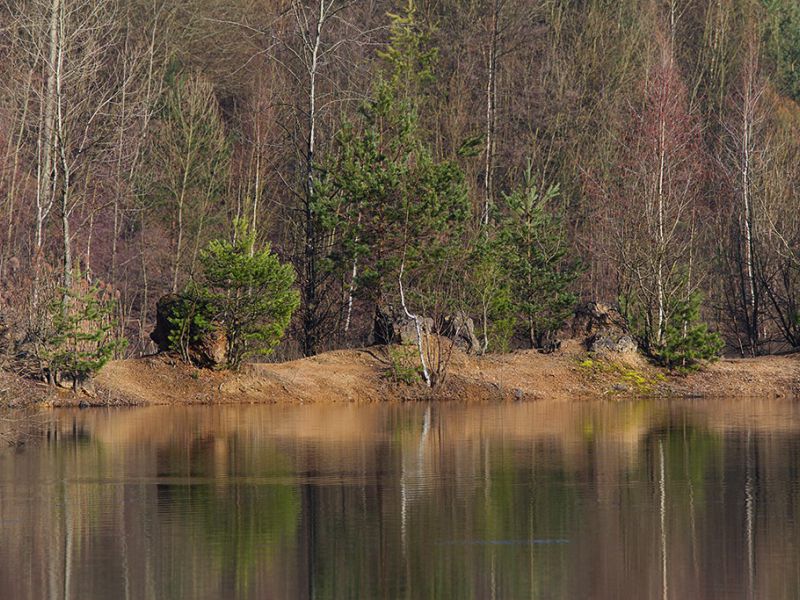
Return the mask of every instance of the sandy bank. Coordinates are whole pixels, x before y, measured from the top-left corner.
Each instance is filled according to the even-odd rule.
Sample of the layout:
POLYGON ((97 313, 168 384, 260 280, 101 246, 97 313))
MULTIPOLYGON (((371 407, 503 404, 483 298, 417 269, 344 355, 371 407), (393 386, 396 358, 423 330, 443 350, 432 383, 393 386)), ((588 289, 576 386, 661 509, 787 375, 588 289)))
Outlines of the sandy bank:
MULTIPOLYGON (((375 402, 436 399, 481 401, 632 397, 636 396, 768 398, 800 396, 800 355, 763 357, 745 360, 724 359, 688 376, 673 375, 656 368, 636 355, 612 359, 593 359, 574 346, 549 354, 527 351, 481 357, 454 354, 446 385, 431 392, 423 386, 393 383, 385 376, 390 364, 388 350, 380 347, 329 352, 315 357, 279 364, 247 365, 239 374, 194 369, 167 355, 110 362, 99 374, 95 383, 97 394, 89 403, 134 404, 287 403, 375 402)), ((54 405, 71 404, 80 401, 64 393, 50 400, 54 405)))

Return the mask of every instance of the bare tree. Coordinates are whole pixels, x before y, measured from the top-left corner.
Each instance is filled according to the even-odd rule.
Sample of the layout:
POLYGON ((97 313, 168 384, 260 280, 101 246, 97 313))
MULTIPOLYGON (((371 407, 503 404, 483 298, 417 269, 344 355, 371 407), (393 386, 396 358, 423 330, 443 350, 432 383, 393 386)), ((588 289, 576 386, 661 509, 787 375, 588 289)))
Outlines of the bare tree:
POLYGON ((726 145, 722 166, 735 202, 731 204, 728 243, 725 253, 727 266, 726 280, 729 285, 726 295, 729 316, 742 353, 754 356, 759 353, 764 324, 764 291, 761 284, 759 247, 760 243, 761 218, 757 213, 763 191, 761 174, 766 156, 764 132, 766 109, 766 84, 761 74, 760 47, 754 31, 748 37, 739 80, 728 101, 728 117, 724 123, 726 145))
POLYGON ((644 105, 633 114, 634 126, 622 134, 623 146, 621 169, 617 176, 620 186, 616 192, 606 191, 615 201, 607 207, 608 226, 618 231, 614 243, 623 295, 627 298, 631 318, 640 322, 642 342, 646 350, 656 352, 663 346, 667 327, 680 300, 684 299, 700 279, 690 280, 697 198, 703 160, 700 148, 700 130, 697 118, 690 111, 687 92, 676 63, 670 30, 674 30, 676 13, 669 11, 670 29, 658 39, 654 61, 644 88, 644 105))
POLYGON ((168 96, 164 118, 158 125, 149 161, 149 171, 152 175, 149 195, 156 206, 166 206, 169 217, 172 221, 172 254, 170 283, 173 293, 178 291, 182 275, 187 272, 191 273, 198 249, 201 245, 209 209, 221 194, 227 183, 229 160, 229 145, 214 91, 210 83, 200 75, 179 76, 168 96))

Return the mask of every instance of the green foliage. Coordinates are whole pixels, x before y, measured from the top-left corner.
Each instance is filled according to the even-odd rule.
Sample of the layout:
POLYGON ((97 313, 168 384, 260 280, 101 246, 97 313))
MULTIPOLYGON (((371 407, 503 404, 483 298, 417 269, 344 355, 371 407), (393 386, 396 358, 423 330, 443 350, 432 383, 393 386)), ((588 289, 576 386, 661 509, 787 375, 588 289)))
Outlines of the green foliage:
POLYGON ((197 290, 200 302, 210 308, 213 321, 222 324, 226 333, 228 362, 230 367, 237 369, 245 357, 257 354, 269 354, 280 341, 299 303, 298 293, 292 289, 296 275, 290 265, 283 265, 268 245, 260 250, 255 250, 255 232, 249 230, 245 221, 235 223, 236 241, 212 240, 200 256, 202 274, 197 290))
POLYGON ((247 356, 269 354, 280 341, 299 303, 298 293, 292 289, 296 275, 290 265, 283 265, 268 246, 260 250, 255 250, 255 235, 243 220, 235 224, 236 238, 234 242, 219 239, 211 241, 200 255, 201 274, 197 282, 186 288, 170 319, 174 329, 169 340, 187 359, 189 346, 217 328, 222 328, 225 334, 228 366, 236 370, 247 356))
POLYGON ((533 179, 530 163, 525 174, 523 187, 504 197, 507 213, 500 225, 499 235, 504 265, 508 274, 511 290, 511 303, 518 320, 526 326, 532 347, 544 347, 552 341, 554 335, 571 312, 577 300, 576 295, 569 289, 579 273, 578 267, 568 259, 568 241, 560 210, 552 205, 560 195, 558 186, 550 186, 543 192, 533 179))
POLYGON ((393 346, 389 348, 388 355, 389 363, 385 373, 385 377, 394 383, 399 384, 412 385, 418 383, 421 379, 417 357, 414 349, 407 346, 393 346))
POLYGON ((765 41, 766 53, 774 64, 775 77, 781 91, 796 101, 800 101, 800 4, 795 0, 763 0, 766 9, 765 30, 765 41))
POLYGON ((724 347, 724 342, 719 334, 709 331, 707 325, 700 320, 700 307, 703 297, 696 292, 687 299, 677 300, 667 307, 664 334, 660 343, 651 332, 652 327, 648 325, 649 318, 641 303, 633 295, 623 296, 621 300, 621 308, 627 319, 631 331, 647 354, 657 362, 671 369, 684 370, 692 370, 698 368, 702 361, 713 361, 718 357, 724 347))
POLYGON ((422 88, 435 80, 434 66, 438 57, 438 49, 430 46, 430 36, 417 18, 417 9, 415 0, 407 0, 403 14, 390 13, 389 42, 386 48, 376 53, 384 64, 381 76, 385 83, 378 88, 386 88, 391 96, 390 100, 397 100, 414 103, 422 88))
POLYGON ((460 242, 460 233, 469 213, 467 191, 462 171, 454 161, 437 159, 419 127, 419 115, 425 87, 432 79, 436 52, 428 47, 428 36, 416 20, 416 6, 410 1, 403 16, 393 15, 388 48, 378 54, 383 66, 374 87, 371 100, 362 105, 360 122, 344 124, 336 138, 336 157, 327 171, 330 185, 335 190, 328 213, 336 216, 337 229, 343 232, 340 252, 337 258, 341 267, 348 268, 356 259, 360 266, 356 289, 361 296, 371 300, 397 294, 397 283, 401 264, 411 284, 426 273, 436 271, 454 245, 460 242))
POLYGON ((496 236, 496 232, 480 232, 472 245, 471 255, 465 275, 469 298, 472 299, 471 311, 479 316, 477 336, 482 339, 483 351, 488 352, 505 352, 509 351, 517 320, 515 314, 510 279, 503 263, 504 249, 496 236))
POLYGON ((127 341, 117 335, 117 323, 114 315, 116 303, 111 289, 99 283, 89 284, 80 272, 75 272, 73 286, 62 290, 62 297, 51 305, 52 335, 46 344, 45 357, 52 376, 64 375, 70 378, 76 388, 80 382, 90 377, 127 346, 127 341))
POLYGON ((171 326, 168 336, 169 345, 172 350, 179 352, 182 358, 187 362, 191 361, 190 350, 191 346, 201 341, 203 337, 213 332, 215 326, 213 320, 214 309, 194 283, 190 283, 187 288, 172 307, 171 313, 167 318, 171 326))
POLYGON ((680 302, 672 317, 667 324, 663 348, 659 350, 657 358, 663 364, 669 368, 682 370, 692 370, 697 368, 702 361, 712 361, 718 358, 724 346, 724 342, 719 334, 709 331, 707 324, 700 321, 700 305, 703 298, 698 294, 693 294, 688 300, 680 302))

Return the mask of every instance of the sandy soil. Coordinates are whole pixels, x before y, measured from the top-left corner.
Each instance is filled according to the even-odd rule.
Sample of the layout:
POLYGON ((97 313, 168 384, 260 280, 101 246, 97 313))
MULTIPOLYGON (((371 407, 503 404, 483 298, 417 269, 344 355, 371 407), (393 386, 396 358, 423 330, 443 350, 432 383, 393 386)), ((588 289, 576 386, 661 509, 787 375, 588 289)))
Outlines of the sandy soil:
POLYGON ((738 360, 724 359, 699 372, 684 376, 667 373, 654 367, 635 354, 601 358, 589 357, 578 345, 566 344, 561 351, 549 354, 523 350, 512 354, 476 357, 454 352, 446 384, 432 391, 419 384, 395 383, 387 376, 391 362, 388 350, 380 347, 330 352, 311 358, 279 364, 248 365, 238 374, 195 369, 168 355, 110 362, 97 377, 93 397, 58 394, 49 401, 55 405, 75 404, 81 400, 96 404, 300 403, 369 402, 437 399, 478 401, 595 398, 628 398, 636 396, 743 398, 772 398, 800 396, 800 355, 738 360))

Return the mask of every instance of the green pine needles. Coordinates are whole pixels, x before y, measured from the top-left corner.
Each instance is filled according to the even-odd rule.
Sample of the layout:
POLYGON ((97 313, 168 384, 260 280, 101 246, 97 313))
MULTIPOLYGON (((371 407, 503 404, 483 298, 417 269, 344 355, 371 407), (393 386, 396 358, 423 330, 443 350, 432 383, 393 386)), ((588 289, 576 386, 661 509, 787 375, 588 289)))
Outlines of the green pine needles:
POLYGON ((526 330, 528 339, 532 348, 546 348, 553 344, 557 332, 574 309, 577 298, 571 287, 580 272, 579 266, 568 257, 568 240, 561 213, 556 203, 559 197, 559 186, 550 186, 544 191, 536 183, 529 163, 525 173, 522 187, 504 197, 507 212, 500 224, 498 232, 502 261, 508 275, 513 312, 526 330))
POLYGON ((718 333, 709 330, 708 325, 701 320, 700 310, 702 295, 694 292, 687 298, 674 301, 669 308, 664 324, 664 329, 659 342, 650 322, 654 319, 634 296, 623 296, 621 303, 622 312, 626 315, 629 325, 641 348, 656 362, 670 369, 680 371, 690 371, 698 369, 705 360, 709 362, 717 360, 724 347, 724 341, 718 333))
POLYGON ((658 360, 670 369, 681 370, 693 370, 699 367, 701 361, 713 361, 718 358, 724 347, 724 342, 719 334, 709 330, 707 324, 700 320, 700 307, 702 300, 702 295, 695 293, 685 300, 680 302, 666 326, 663 346, 658 351, 658 360))
POLYGON ((53 330, 44 353, 51 381, 55 382, 65 378, 70 379, 75 391, 117 354, 125 349, 127 342, 118 332, 118 323, 115 317, 116 302, 111 288, 100 283, 89 283, 80 272, 74 274, 72 287, 62 290, 62 297, 52 303, 51 308, 53 330))
POLYGON ((235 225, 236 238, 233 242, 221 239, 212 240, 200 255, 201 275, 184 292, 171 320, 174 328, 169 341, 188 359, 188 347, 202 337, 218 331, 224 333, 227 367, 237 370, 246 357, 270 354, 281 340, 294 312, 299 307, 299 294, 293 288, 295 273, 291 265, 283 265, 268 245, 256 250, 255 232, 249 229, 245 221, 237 221, 235 225))

